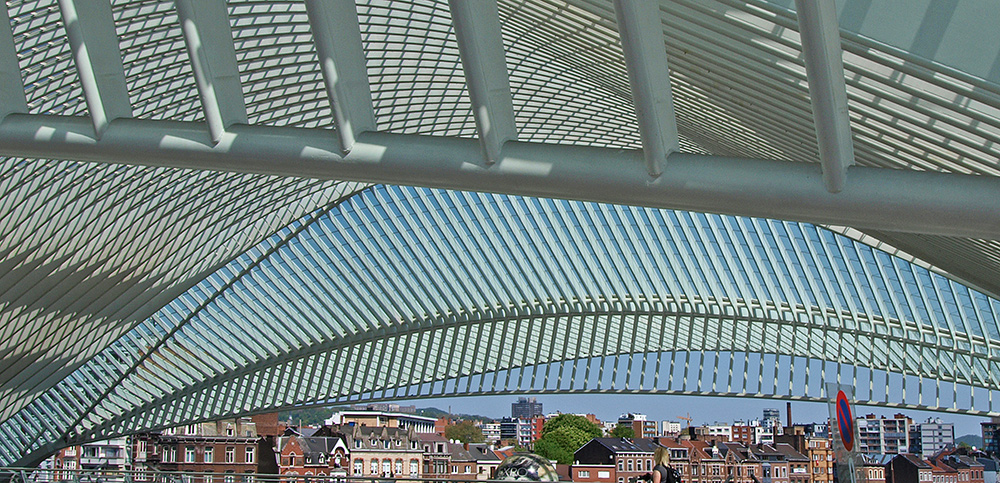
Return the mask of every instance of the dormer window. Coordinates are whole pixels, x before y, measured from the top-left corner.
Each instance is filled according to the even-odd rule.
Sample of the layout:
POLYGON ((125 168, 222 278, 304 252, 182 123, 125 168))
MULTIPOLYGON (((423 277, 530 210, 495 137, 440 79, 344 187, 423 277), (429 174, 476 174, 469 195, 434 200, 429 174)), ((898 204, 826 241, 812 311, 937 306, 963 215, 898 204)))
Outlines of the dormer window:
POLYGON ((362 441, 359 439, 358 439, 354 441, 355 445, 354 443, 355 448, 362 448, 362 441))

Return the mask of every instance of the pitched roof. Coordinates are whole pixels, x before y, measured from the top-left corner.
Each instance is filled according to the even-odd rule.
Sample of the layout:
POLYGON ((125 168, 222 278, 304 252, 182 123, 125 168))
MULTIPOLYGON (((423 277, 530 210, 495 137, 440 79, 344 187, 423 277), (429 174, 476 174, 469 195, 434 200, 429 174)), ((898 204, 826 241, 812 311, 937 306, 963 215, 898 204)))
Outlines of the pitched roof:
POLYGON ((893 458, 893 462, 894 460, 901 459, 915 466, 919 469, 931 469, 932 467, 930 463, 913 454, 898 454, 893 458))
POLYGON ((778 443, 774 446, 776 450, 784 455, 786 460, 791 461, 797 461, 795 462, 803 461, 808 462, 809 458, 798 451, 790 445, 785 443, 778 443))
POLYGON ((627 452, 631 453, 638 452, 653 453, 656 448, 660 446, 657 442, 650 438, 593 438, 593 440, 615 453, 622 453, 627 452))

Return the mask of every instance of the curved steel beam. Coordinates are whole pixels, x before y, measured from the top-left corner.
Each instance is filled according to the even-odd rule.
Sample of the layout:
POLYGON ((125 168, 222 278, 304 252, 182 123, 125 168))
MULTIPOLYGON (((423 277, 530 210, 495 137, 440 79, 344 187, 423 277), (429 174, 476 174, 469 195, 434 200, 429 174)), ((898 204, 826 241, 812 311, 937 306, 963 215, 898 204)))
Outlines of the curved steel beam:
POLYGON ((33 158, 65 159, 269 174, 282 176, 348 180, 570 199, 781 219, 908 232, 991 239, 1000 239, 1000 177, 851 167, 852 184, 836 195, 824 189, 818 164, 731 158, 680 153, 671 154, 662 175, 651 182, 641 151, 509 141, 504 146, 501 158, 488 170, 479 163, 481 148, 477 140, 380 133, 362 133, 351 152, 343 156, 337 138, 330 130, 233 125, 216 145, 206 141, 201 123, 121 119, 111 122, 102 138, 96 139, 86 118, 11 114, 0 123, 0 154, 33 158))

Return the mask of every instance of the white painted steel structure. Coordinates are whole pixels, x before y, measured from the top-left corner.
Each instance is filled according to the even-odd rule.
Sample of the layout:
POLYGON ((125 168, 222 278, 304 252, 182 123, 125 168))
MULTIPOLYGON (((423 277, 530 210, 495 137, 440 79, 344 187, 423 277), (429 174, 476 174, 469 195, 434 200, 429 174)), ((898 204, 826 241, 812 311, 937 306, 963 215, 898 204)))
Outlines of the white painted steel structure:
POLYGON ((976 0, 942 13, 936 3, 888 13, 880 5, 799 0, 800 17, 788 1, 682 0, 642 3, 591 0, 490 2, 253 0, 9 0, 0 35, 0 215, 0 465, 29 463, 60 445, 199 420, 305 404, 438 395, 520 392, 655 392, 821 399, 824 380, 854 384, 859 398, 876 404, 993 414, 999 411, 1000 273, 1000 60, 1000 38, 976 23, 997 16, 1000 6, 976 0))

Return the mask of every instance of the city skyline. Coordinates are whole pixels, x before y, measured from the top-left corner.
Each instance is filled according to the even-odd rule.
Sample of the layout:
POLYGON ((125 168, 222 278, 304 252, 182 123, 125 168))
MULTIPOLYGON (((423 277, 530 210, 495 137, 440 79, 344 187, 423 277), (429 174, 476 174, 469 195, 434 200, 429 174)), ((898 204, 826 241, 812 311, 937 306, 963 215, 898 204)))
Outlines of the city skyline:
MULTIPOLYGON (((717 422, 728 423, 758 419, 762 417, 764 408, 775 408, 781 410, 781 424, 787 423, 786 400, 774 399, 677 395, 653 395, 641 394, 605 395, 543 394, 518 393, 506 395, 486 396, 469 396, 398 400, 398 404, 412 404, 418 407, 434 407, 457 414, 469 414, 497 418, 510 416, 511 404, 519 397, 536 397, 544 406, 546 414, 558 412, 567 413, 590 413, 602 420, 617 420, 618 416, 627 412, 640 413, 658 421, 667 420, 684 422, 677 416, 686 416, 689 412, 693 425, 705 425, 717 422), (661 398, 676 405, 676 409, 659 406, 661 398)), ((956 438, 967 435, 981 436, 980 422, 986 422, 988 418, 960 414, 867 406, 855 406, 855 417, 862 417, 869 414, 888 417, 899 412, 917 422, 925 421, 929 418, 938 418, 954 424, 956 438)), ((793 423, 821 422, 828 417, 826 405, 814 402, 792 401, 793 423)))

